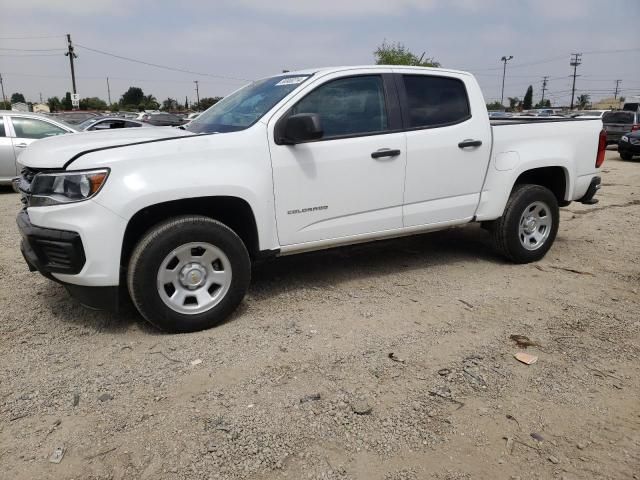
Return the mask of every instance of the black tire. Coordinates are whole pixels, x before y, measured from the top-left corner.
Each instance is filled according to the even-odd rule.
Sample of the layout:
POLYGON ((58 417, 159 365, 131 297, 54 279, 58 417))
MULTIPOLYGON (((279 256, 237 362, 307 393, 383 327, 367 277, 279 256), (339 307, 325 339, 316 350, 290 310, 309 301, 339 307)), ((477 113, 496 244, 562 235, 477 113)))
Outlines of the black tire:
POLYGON ((632 160, 633 156, 632 154, 628 153, 620 153, 621 160, 622 159, 628 161, 632 160))
POLYGON ((133 303, 144 318, 159 329, 177 333, 191 332, 210 328, 224 321, 237 307, 245 296, 250 282, 251 272, 251 262, 245 245, 235 232, 222 223, 204 216, 190 215, 172 218, 153 227, 138 243, 134 249, 129 262, 127 276, 127 285, 133 303), (162 263, 173 250, 194 242, 205 242, 219 248, 226 256, 231 266, 231 280, 226 292, 219 302, 203 313, 181 313, 169 307, 160 296, 158 284, 158 273, 162 263))
POLYGON ((551 247, 556 237, 559 224, 559 209, 557 200, 554 194, 548 189, 539 185, 523 184, 514 188, 507 202, 503 216, 492 223, 490 229, 495 247, 499 253, 514 263, 529 263, 542 259, 551 247), (548 207, 551 223, 546 239, 536 248, 532 250, 524 247, 520 237, 520 221, 526 209, 535 202, 541 202, 548 207))

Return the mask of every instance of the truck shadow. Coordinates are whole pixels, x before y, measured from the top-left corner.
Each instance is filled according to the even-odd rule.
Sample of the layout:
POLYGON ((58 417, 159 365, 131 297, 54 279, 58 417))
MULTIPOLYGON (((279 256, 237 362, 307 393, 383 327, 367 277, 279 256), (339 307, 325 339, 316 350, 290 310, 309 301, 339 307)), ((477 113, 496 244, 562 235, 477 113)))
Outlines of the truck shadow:
POLYGON ((259 299, 298 289, 335 286, 343 282, 382 276, 415 270, 427 270, 431 267, 464 262, 482 262, 501 263, 505 261, 494 252, 487 233, 477 224, 468 226, 408 237, 374 242, 278 258, 258 264, 254 268, 250 294, 259 299))
MULTIPOLYGON (((349 246, 273 259, 259 263, 253 268, 253 278, 249 293, 256 302, 286 292, 290 292, 303 289, 335 287, 341 283, 419 270, 425 270, 440 265, 451 265, 463 262, 487 262, 495 264, 505 263, 503 259, 493 251, 488 234, 477 225, 469 225, 463 227, 409 237, 349 246)), ((126 333, 132 328, 141 330, 143 334, 162 335, 160 331, 146 322, 137 312, 128 298, 124 298, 119 313, 114 313, 87 309, 71 298, 63 287, 52 282, 47 282, 43 289, 41 298, 52 316, 52 321, 60 321, 108 333, 126 333)), ((245 301, 229 318, 225 323, 232 322, 243 315, 249 307, 245 301)))

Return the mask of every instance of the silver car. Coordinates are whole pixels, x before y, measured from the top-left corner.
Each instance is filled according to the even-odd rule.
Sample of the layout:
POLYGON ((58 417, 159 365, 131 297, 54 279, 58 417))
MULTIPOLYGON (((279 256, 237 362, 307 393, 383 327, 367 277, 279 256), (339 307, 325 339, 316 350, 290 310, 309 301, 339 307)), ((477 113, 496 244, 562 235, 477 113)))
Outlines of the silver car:
POLYGON ((96 118, 92 118, 84 121, 77 125, 77 128, 82 131, 108 130, 113 129, 139 127, 151 127, 151 125, 137 120, 126 119, 119 117, 100 117, 96 118))
POLYGON ((76 132, 77 130, 71 126, 60 121, 38 114, 18 112, 0 110, 0 185, 10 185, 12 179, 18 175, 17 159, 27 146, 38 139, 76 132))

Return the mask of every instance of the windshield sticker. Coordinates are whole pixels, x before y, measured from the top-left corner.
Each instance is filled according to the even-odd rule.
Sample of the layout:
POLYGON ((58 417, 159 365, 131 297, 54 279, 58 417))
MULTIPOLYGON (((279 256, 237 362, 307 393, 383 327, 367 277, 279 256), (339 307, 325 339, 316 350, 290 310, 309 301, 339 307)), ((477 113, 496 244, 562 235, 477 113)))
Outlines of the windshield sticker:
POLYGON ((306 76, 302 76, 300 77, 292 77, 283 79, 274 85, 278 86, 289 85, 299 84, 308 78, 306 76))

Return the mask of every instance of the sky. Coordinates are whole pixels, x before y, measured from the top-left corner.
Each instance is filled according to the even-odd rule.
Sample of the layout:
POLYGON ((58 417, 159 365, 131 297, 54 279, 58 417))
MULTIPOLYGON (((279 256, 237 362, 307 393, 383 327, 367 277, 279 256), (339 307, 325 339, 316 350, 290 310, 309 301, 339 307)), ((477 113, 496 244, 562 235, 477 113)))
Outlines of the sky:
POLYGON ((69 60, 64 55, 67 33, 71 34, 77 52, 76 71, 78 93, 83 97, 97 96, 107 100, 107 76, 110 82, 111 100, 116 102, 129 86, 138 86, 161 101, 169 97, 192 102, 196 97, 194 80, 199 82, 200 97, 224 96, 249 81, 290 70, 328 66, 373 64, 375 48, 383 42, 400 42, 416 54, 434 58, 445 67, 470 71, 476 75, 488 103, 501 97, 502 56, 514 55, 507 67, 504 97, 523 97, 528 85, 534 85, 534 102, 540 99, 543 76, 549 77, 546 95, 555 104, 569 104, 572 68, 569 64, 571 52, 584 52, 576 81, 577 94, 588 93, 594 99, 612 96, 619 78, 622 96, 640 95, 640 0, 412 0, 324 0, 320 1, 252 0, 106 0, 3 0, 0 18, 0 68, 7 96, 21 91, 30 102, 71 91, 69 60), (163 69, 102 54, 95 50, 191 72, 187 73, 163 69))

